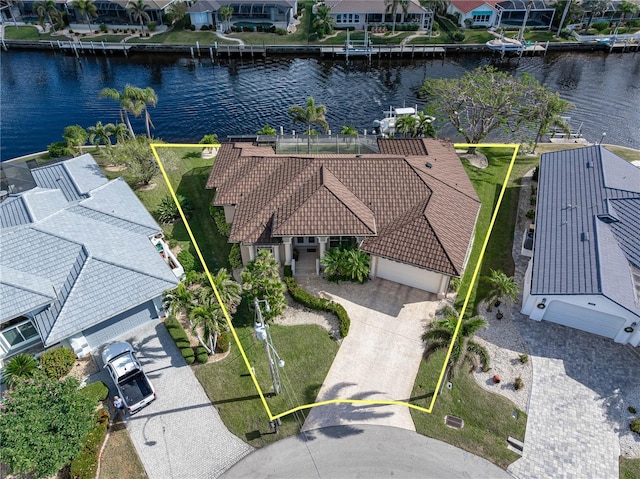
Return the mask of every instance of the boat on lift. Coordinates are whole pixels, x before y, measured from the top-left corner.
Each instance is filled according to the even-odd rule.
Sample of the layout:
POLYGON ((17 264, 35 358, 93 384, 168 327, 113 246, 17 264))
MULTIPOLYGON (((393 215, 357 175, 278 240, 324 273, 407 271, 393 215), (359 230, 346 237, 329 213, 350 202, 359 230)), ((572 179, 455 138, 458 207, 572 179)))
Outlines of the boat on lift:
MULTIPOLYGON (((396 123, 398 119, 403 116, 411 116, 418 120, 420 119, 420 115, 418 115, 418 110, 417 105, 414 107, 390 107, 389 111, 385 112, 386 116, 382 119, 373 121, 373 126, 374 134, 377 134, 386 137, 394 136, 396 132, 396 123)), ((427 121, 432 123, 435 119, 435 117, 427 116, 427 121)))

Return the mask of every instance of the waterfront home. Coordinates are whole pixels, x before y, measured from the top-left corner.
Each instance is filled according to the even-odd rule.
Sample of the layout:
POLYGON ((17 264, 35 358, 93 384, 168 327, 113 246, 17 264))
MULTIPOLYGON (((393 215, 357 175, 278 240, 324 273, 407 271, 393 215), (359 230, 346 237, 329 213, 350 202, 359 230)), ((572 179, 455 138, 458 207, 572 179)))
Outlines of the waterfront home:
POLYGON ((541 158, 535 224, 533 256, 529 263, 524 280, 522 313, 537 321, 550 321, 613 339, 619 343, 640 344, 640 169, 599 145, 589 147, 543 154, 541 158))
POLYGON ((221 8, 230 6, 233 10, 232 16, 228 21, 230 25, 254 27, 259 25, 263 28, 267 26, 273 26, 277 28, 286 29, 294 24, 298 6, 297 0, 272 0, 260 2, 249 2, 245 0, 200 0, 190 5, 188 12, 192 25, 199 29, 204 25, 211 26, 222 29, 223 20, 219 12, 221 8))
POLYGON ((177 285, 182 272, 178 264, 169 265, 159 226, 123 179, 107 180, 91 156, 86 154, 76 158, 43 166, 12 162, 2 164, 2 192, 0 202, 0 367, 4 359, 24 351, 36 352, 60 344, 68 345, 80 357, 120 335, 162 315, 162 294, 177 285))
MULTIPOLYGON (((342 28, 353 27, 357 29, 363 29, 367 26, 384 25, 390 25, 394 22, 392 13, 388 7, 389 3, 384 0, 325 0, 323 3, 330 7, 330 14, 335 28, 342 28)), ((395 23, 397 27, 407 25, 415 25, 419 30, 430 31, 432 26, 433 16, 433 11, 422 6, 418 0, 408 0, 406 12, 400 5, 397 9, 395 23)))
POLYGON ((273 148, 245 143, 226 143, 221 146, 206 186, 216 190, 214 205, 223 206, 227 222, 232 223, 229 242, 239 243, 244 264, 253 259, 259 250, 268 249, 281 264, 290 265, 297 275, 303 264, 312 265, 311 274, 318 274, 321 259, 328 249, 346 244, 356 245, 371 257, 371 276, 385 279, 435 293, 441 297, 446 293, 450 279, 460 277, 464 271, 472 243, 480 202, 464 169, 450 142, 436 139, 377 139, 379 152, 358 154, 276 154, 273 148))
POLYGON ((528 8, 530 9, 528 14, 526 28, 550 28, 555 12, 554 8, 546 5, 543 0, 535 0, 531 2, 525 0, 451 0, 446 13, 457 16, 459 27, 489 27, 518 28, 522 26, 528 8))

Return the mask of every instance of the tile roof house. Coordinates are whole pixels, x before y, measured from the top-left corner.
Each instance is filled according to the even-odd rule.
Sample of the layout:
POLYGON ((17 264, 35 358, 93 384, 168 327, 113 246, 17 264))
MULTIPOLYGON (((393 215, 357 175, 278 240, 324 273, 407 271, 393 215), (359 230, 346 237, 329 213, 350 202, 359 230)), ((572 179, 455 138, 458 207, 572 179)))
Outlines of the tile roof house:
POLYGON ((222 144, 206 187, 216 190, 214 205, 224 206, 226 218, 232 225, 229 241, 240 244, 244 264, 254 258, 258 249, 269 248, 280 263, 295 265, 296 252, 317 263, 327 249, 352 240, 371 256, 371 276, 387 279, 442 295, 446 292, 450 278, 460 277, 465 267, 481 202, 450 142, 431 139, 378 139, 379 152, 359 155, 336 154, 326 155, 277 155, 271 147, 259 147, 248 143, 222 144))
POLYGON ((91 156, 86 154, 66 161, 30 169, 36 187, 7 196, 0 205, 0 360, 32 347, 46 348, 61 343, 70 345, 79 356, 144 322, 160 317, 162 293, 180 282, 155 245, 162 231, 123 179, 107 180, 91 156))
POLYGON ((620 343, 628 343, 638 347, 640 340, 640 169, 600 146, 543 154, 540 166, 533 255, 525 276, 522 312, 535 320, 547 320, 611 338, 620 343))
MULTIPOLYGON (((357 29, 363 29, 367 26, 379 24, 392 24, 393 16, 387 9, 388 2, 384 0, 324 0, 324 4, 330 7, 330 15, 333 20, 333 26, 337 28, 353 27, 357 29)), ((430 31, 433 19, 433 11, 422 6, 418 0, 408 0, 406 14, 400 5, 396 12, 396 25, 409 24, 417 24, 420 30, 430 31)))
POLYGON ((467 20, 473 27, 492 27, 521 28, 527 9, 529 8, 526 28, 550 28, 555 13, 555 9, 546 5, 543 0, 507 0, 451 0, 446 13, 458 16, 458 24, 462 27, 466 26, 467 20))

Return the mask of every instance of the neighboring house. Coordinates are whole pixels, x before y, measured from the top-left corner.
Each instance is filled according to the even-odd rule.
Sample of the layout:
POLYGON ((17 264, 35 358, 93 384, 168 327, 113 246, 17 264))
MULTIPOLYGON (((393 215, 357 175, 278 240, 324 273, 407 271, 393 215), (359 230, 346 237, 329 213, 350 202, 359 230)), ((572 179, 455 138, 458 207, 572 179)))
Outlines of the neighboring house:
POLYGON ((233 10, 233 15, 229 21, 232 25, 236 22, 253 23, 270 23, 279 28, 285 29, 294 24, 298 6, 297 0, 273 0, 258 2, 254 2, 243 0, 199 0, 191 5, 188 12, 192 24, 198 29, 204 25, 222 26, 222 20, 218 12, 222 7, 231 6, 233 10))
POLYGON ((534 250, 525 277, 522 312, 532 319, 550 321, 611 338, 620 343, 640 344, 640 169, 600 146, 543 154, 540 162, 538 194, 535 222, 534 250))
POLYGON ((490 27, 495 25, 498 13, 496 7, 499 0, 453 0, 448 4, 447 13, 458 17, 458 22, 459 26, 463 27, 467 26, 467 21, 470 21, 470 26, 481 27, 490 27))
MULTIPOLYGON (((333 26, 337 28, 355 27, 357 29, 363 29, 367 26, 393 23, 393 17, 390 11, 387 11, 387 3, 383 0, 325 0, 324 4, 330 7, 330 15, 333 20, 333 26)), ((409 24, 417 24, 420 30, 430 31, 433 19, 433 11, 422 6, 418 0, 408 0, 406 14, 400 5, 396 12, 396 25, 409 24)))
POLYGON ((162 296, 164 291, 175 288, 179 281, 180 271, 173 272, 161 255, 160 247, 156 245, 161 229, 123 179, 107 180, 91 156, 86 154, 76 158, 31 169, 24 163, 2 164, 4 193, 0 205, 0 361, 24 350, 37 351, 62 343, 71 347, 79 356, 144 323, 162 315, 162 296))
POLYGON ((525 18, 527 9, 530 8, 526 24, 526 28, 540 29, 551 28, 556 9, 552 6, 548 6, 543 0, 507 0, 496 3, 497 15, 496 22, 494 26, 508 28, 521 27, 525 18))
POLYGON ((206 187, 216 190, 214 205, 224 206, 226 220, 232 224, 229 241, 240 244, 243 263, 252 260, 259 249, 270 249, 278 261, 295 267, 297 254, 318 263, 328 248, 352 242, 371 255, 371 275, 442 295, 447 291, 449 279, 462 276, 473 240, 475 225, 480 206, 479 198, 450 142, 432 139, 378 139, 379 152, 359 155, 332 154, 326 155, 276 155, 272 147, 260 147, 247 143, 223 144, 219 151, 206 187))
POLYGON ((492 27, 521 28, 528 7, 530 8, 526 28, 550 28, 555 13, 555 9, 546 5, 542 0, 535 0, 531 2, 527 0, 452 0, 447 10, 448 14, 457 15, 459 26, 466 27, 468 22, 471 27, 492 27))

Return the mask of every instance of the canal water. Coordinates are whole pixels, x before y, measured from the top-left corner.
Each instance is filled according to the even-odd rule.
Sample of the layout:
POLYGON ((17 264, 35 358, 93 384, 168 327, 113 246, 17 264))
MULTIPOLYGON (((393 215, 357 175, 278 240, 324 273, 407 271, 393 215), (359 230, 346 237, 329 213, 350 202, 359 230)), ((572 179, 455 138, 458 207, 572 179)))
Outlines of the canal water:
MULTIPOLYGON (((347 64, 344 59, 310 58, 223 59, 214 62, 205 57, 196 60, 172 55, 134 55, 127 58, 101 54, 76 57, 54 52, 28 52, 11 50, 0 55, 0 156, 3 160, 45 149, 49 143, 60 141, 64 126, 75 124, 87 127, 98 122, 118 122, 118 106, 114 100, 99 99, 99 91, 106 86, 121 90, 127 84, 154 88, 159 98, 158 106, 150 111, 155 128, 154 135, 170 142, 196 142, 205 134, 216 133, 222 138, 228 135, 253 134, 265 124, 290 132, 294 128, 287 114, 288 106, 304 103, 309 96, 328 107, 327 120, 334 133, 344 125, 353 125, 360 131, 371 128, 372 122, 391 106, 421 104, 415 95, 426 77, 455 77, 492 60, 484 55, 463 55, 437 59, 374 58, 370 64, 364 58, 347 64)), ((584 136, 596 142, 606 133, 605 142, 640 148, 640 54, 550 53, 545 56, 527 57, 501 64, 500 68, 516 74, 527 72, 577 106, 570 114, 574 126, 583 123, 584 136)), ((141 119, 133 125, 142 133, 143 125, 141 119)), ((444 136, 452 134, 445 129, 444 136)))

